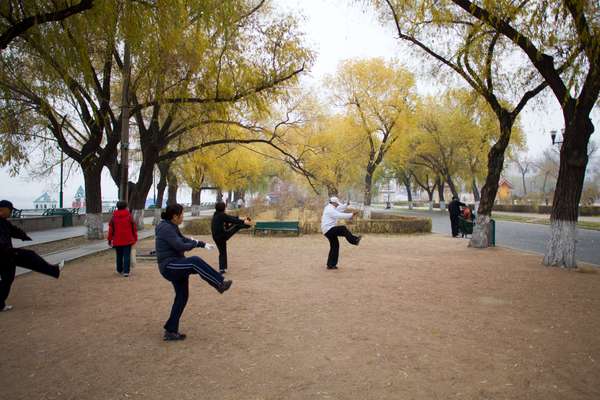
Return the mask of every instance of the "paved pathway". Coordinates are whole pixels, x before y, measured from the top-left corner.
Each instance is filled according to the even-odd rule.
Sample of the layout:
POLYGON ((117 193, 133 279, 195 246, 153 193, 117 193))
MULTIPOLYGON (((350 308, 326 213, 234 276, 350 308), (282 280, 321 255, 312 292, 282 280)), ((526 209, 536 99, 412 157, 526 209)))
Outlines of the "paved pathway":
MULTIPOLYGON (((86 232, 85 226, 76 226, 78 227, 60 228, 42 231, 36 231, 28 234, 34 241, 23 242, 15 239, 13 245, 17 248, 67 239, 84 236, 86 232)), ((49 263, 57 263, 63 260, 70 261, 93 254, 110 249, 106 240, 91 241, 87 244, 42 255, 49 263)), ((139 232, 138 239, 141 240, 154 236, 154 228, 148 228, 139 232)), ((17 276, 31 271, 17 267, 17 276)), ((147 217, 143 219, 145 224, 151 224, 154 217, 147 217)), ((211 214, 213 210, 202 210, 200 215, 206 216, 211 214)), ((199 218, 190 216, 186 212, 186 219, 189 220, 199 218)), ((105 231, 109 228, 106 222, 104 226, 105 231)))
MULTIPOLYGON (((546 243, 550 234, 550 228, 546 225, 497 220, 496 223, 496 245, 543 254, 545 250, 546 243)), ((600 265, 600 231, 584 229, 578 229, 578 239, 576 253, 579 261, 600 265)), ((449 218, 447 212, 420 210, 416 210, 400 209, 394 208, 392 212, 399 212, 411 215, 421 215, 432 219, 432 232, 450 235, 451 233, 449 218)))

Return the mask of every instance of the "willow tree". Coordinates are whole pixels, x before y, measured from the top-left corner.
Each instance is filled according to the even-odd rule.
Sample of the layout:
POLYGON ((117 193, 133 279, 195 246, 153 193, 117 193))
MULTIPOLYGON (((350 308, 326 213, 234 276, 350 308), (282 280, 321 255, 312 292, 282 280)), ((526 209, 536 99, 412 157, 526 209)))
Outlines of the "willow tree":
POLYGON ((565 128, 564 141, 562 145, 559 175, 553 201, 551 217, 551 234, 544 257, 544 265, 553 266, 576 267, 576 234, 579 206, 588 160, 588 144, 594 128, 590 115, 597 103, 600 89, 600 6, 597 1, 563 0, 549 3, 545 1, 526 2, 516 7, 510 1, 485 1, 451 0, 461 9, 516 46, 528 60, 537 73, 550 88, 562 109, 565 128), (569 64, 572 68, 564 68, 565 56, 569 64))
MULTIPOLYGON (((294 82, 312 58, 311 52, 304 47, 294 18, 274 14, 265 1, 256 2, 244 0, 217 2, 181 0, 176 2, 159 2, 156 7, 148 9, 144 25, 137 28, 147 33, 137 46, 132 46, 133 69, 131 94, 132 114, 136 122, 143 161, 136 182, 130 182, 130 203, 136 217, 141 216, 146 197, 151 187, 153 165, 167 166, 177 158, 209 146, 230 143, 268 142, 261 134, 251 129, 224 129, 223 126, 236 127, 258 115, 267 113, 270 103, 287 92, 286 87, 294 82)), ((114 180, 119 179, 121 167, 115 155, 107 164, 114 180)), ((123 65, 118 56, 117 65, 123 65)))
MULTIPOLYGON (((118 133, 111 129, 111 120, 118 119, 119 111, 111 108, 111 97, 113 93, 113 53, 117 42, 118 26, 121 11, 118 2, 108 1, 88 12, 71 17, 58 24, 35 25, 11 44, 10 48, 1 53, 0 84, 6 103, 20 108, 23 112, 22 117, 36 122, 32 129, 51 135, 66 155, 78 163, 83 172, 85 184, 88 238, 101 238, 103 234, 101 213, 102 207, 100 178, 103 166, 113 153, 119 141, 118 133)), ((2 132, 10 136, 20 132, 2 132)))
MULTIPOLYGON (((408 43, 420 54, 424 54, 432 60, 431 66, 434 74, 442 71, 455 73, 467 83, 486 100, 497 117, 499 129, 499 133, 487 156, 487 175, 482 189, 475 230, 470 241, 470 247, 487 247, 491 213, 498 188, 498 184, 504 163, 505 151, 509 144, 515 120, 526 104, 547 86, 547 81, 535 78, 535 74, 525 61, 518 57, 518 51, 512 43, 494 30, 457 6, 451 0, 437 1, 374 0, 373 2, 380 12, 382 20, 386 23, 392 23, 400 39, 408 43)), ((563 69, 570 65, 580 50, 574 49, 564 53, 559 62, 563 69)), ((520 7, 507 4, 506 11, 507 19, 515 18, 514 9, 520 7)))
POLYGON ((6 0, 0 3, 0 50, 4 50, 10 43, 18 37, 25 34, 28 30, 38 25, 54 22, 61 21, 71 16, 83 12, 93 7, 94 0, 82 0, 77 3, 71 5, 65 4, 50 4, 46 1, 32 1, 6 0))
POLYGON ((298 144, 309 150, 304 153, 303 161, 305 168, 313 173, 316 184, 327 192, 327 196, 337 196, 341 193, 360 186, 361 167, 364 163, 367 147, 361 127, 355 123, 354 119, 346 116, 339 116, 323 115, 317 123, 306 124, 298 133, 298 144))
POLYGON ((386 154, 400 136, 408 131, 411 125, 411 116, 414 110, 415 100, 415 83, 413 75, 409 71, 393 62, 387 62, 380 58, 359 60, 348 60, 341 63, 331 83, 331 87, 334 97, 360 127, 367 146, 367 155, 364 167, 364 198, 365 216, 369 218, 372 198, 373 178, 378 168, 382 163, 386 154))

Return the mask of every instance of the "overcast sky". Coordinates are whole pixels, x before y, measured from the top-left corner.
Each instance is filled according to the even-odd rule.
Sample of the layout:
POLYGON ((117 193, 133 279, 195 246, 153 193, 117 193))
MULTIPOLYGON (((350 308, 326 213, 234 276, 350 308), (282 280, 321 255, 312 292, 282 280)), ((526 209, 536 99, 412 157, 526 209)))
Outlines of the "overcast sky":
MULTIPOLYGON (((405 64, 411 69, 417 69, 419 64, 413 57, 409 57, 395 36, 391 26, 387 27, 381 26, 373 14, 350 0, 274 0, 275 5, 285 11, 296 11, 302 14, 301 29, 305 32, 308 45, 317 51, 316 63, 304 82, 310 85, 318 85, 324 77, 335 72, 340 61, 351 58, 383 57, 387 59, 394 58, 405 64)), ((556 102, 550 95, 541 103, 531 103, 522 111, 522 120, 529 151, 534 157, 550 146, 549 130, 562 128, 563 120, 556 102)), ((58 172, 52 177, 39 181, 31 181, 22 177, 10 178, 5 170, 0 170, 0 198, 12 199, 17 208, 31 208, 33 199, 47 190, 54 198, 58 198, 58 172)), ((83 182, 82 174, 78 173, 71 176, 65 185, 65 205, 69 206, 77 189, 83 182)), ((105 172, 102 187, 104 199, 115 199, 118 191, 109 176, 105 172)), ((436 85, 425 81, 419 81, 418 88, 425 93, 436 85)), ((593 118, 596 127, 600 127, 600 117, 596 111, 593 118)), ((187 202, 188 193, 182 193, 182 202, 187 202)), ((598 141, 598 133, 594 133, 593 140, 598 141)))

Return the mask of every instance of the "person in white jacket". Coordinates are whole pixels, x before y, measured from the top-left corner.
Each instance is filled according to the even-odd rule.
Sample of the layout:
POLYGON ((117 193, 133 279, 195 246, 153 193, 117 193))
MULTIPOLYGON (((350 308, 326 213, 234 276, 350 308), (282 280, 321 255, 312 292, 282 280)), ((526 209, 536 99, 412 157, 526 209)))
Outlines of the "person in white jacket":
POLYGON ((337 269, 337 266, 339 254, 339 236, 344 236, 349 243, 354 245, 358 245, 361 239, 361 236, 355 236, 348 230, 346 226, 336 226, 338 219, 350 219, 358 212, 352 213, 343 213, 347 206, 345 205, 341 205, 339 199, 336 197, 331 197, 329 203, 324 209, 322 217, 321 226, 322 233, 326 236, 330 243, 330 249, 327 262, 327 269, 337 269))

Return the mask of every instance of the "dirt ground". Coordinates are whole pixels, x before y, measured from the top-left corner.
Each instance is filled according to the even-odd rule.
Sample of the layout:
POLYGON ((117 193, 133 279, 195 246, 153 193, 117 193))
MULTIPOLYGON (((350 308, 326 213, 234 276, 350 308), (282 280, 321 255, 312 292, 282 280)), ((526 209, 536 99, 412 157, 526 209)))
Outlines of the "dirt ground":
MULTIPOLYGON (((540 266, 540 257, 499 248, 484 250, 466 249, 466 241, 433 235, 411 236, 365 236, 359 248, 342 243, 339 271, 324 270, 328 242, 320 235, 284 238, 256 238, 242 234, 230 240, 230 278, 235 281, 231 290, 221 296, 199 279, 192 279, 188 306, 182 318, 181 331, 189 335, 184 342, 162 342, 162 327, 172 304, 173 290, 151 261, 138 264, 129 279, 115 275, 111 252, 67 264, 59 281, 35 274, 18 277, 8 302, 16 308, 0 315, 0 397, 7 400, 26 399, 490 399, 600 399, 600 274, 571 272, 540 266)), ((218 253, 200 249, 193 251, 215 265, 218 253)))

